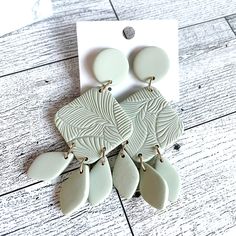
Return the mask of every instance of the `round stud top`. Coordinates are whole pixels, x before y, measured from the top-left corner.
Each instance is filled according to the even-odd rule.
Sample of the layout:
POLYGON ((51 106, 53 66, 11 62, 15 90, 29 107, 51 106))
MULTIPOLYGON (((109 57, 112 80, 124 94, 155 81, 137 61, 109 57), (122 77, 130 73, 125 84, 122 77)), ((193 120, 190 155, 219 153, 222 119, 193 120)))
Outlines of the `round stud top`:
POLYGON ((139 79, 148 82, 148 81, 151 77, 155 77, 155 80, 152 82, 155 82, 164 77, 168 71, 170 62, 168 56, 164 50, 160 48, 156 47, 152 46, 154 47, 147 47, 141 50, 136 56, 134 60, 133 65, 134 72, 139 79))
POLYGON ((99 82, 104 83, 108 82, 110 79, 112 82, 112 84, 116 84, 120 83, 123 79, 125 79, 128 73, 129 69, 129 64, 127 59, 123 53, 116 49, 110 48, 111 49, 106 49, 101 51, 97 56, 95 59, 93 66, 94 75, 99 82))

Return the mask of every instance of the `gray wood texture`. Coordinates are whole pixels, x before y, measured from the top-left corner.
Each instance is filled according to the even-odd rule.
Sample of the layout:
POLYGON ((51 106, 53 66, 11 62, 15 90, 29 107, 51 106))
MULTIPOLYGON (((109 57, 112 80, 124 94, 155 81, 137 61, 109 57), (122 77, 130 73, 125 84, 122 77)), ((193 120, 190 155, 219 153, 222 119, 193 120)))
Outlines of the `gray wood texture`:
POLYGON ((65 1, 53 0, 54 14, 51 18, 26 27, 0 38, 0 179, 0 235, 130 235, 132 230, 136 235, 223 235, 231 227, 236 229, 235 200, 236 185, 234 180, 236 169, 235 163, 236 85, 236 4, 232 1, 198 1, 188 2, 180 0, 174 1, 142 1, 98 0, 94 1, 82 0, 65 1), (46 151, 60 151, 67 150, 67 146, 56 129, 53 120, 56 111, 79 95, 79 74, 75 25, 76 20, 116 20, 116 15, 120 19, 150 19, 177 18, 180 23, 179 37, 180 75, 180 102, 172 104, 183 120, 187 131, 179 141, 180 151, 170 148, 165 154, 180 170, 183 181, 183 187, 181 198, 163 211, 156 211, 143 202, 140 198, 120 202, 115 191, 103 204, 93 208, 87 205, 70 218, 64 218, 58 208, 58 197, 59 183, 68 176, 67 172, 79 166, 74 161, 63 176, 51 184, 31 181, 25 174, 28 167, 37 155, 46 151), (122 202, 126 208, 127 220, 122 209, 122 202), (131 231, 127 223, 131 223, 131 231))
POLYGON ((20 235, 18 236, 27 235, 104 235, 131 235, 130 231, 116 192, 114 189, 111 194, 103 203, 95 207, 91 207, 88 203, 78 211, 69 217, 63 216, 60 210, 58 197, 61 185, 61 181, 67 178, 69 174, 65 174, 54 183, 50 184, 42 183, 30 186, 16 192, 4 196, 0 198, 0 204, 1 208, 0 215, 1 222, 0 235, 20 235))
POLYGON ((165 210, 157 210, 149 206, 141 197, 130 200, 122 200, 131 226, 135 235, 199 235, 223 235, 232 227, 236 227, 236 186, 235 182, 236 164, 236 148, 235 144, 236 130, 236 113, 200 126, 187 130, 179 142, 182 144, 179 151, 170 149, 164 154, 178 170, 182 181, 182 190, 178 201, 169 205, 165 210))
POLYGON ((226 17, 226 19, 231 27, 231 28, 235 34, 236 36, 236 14, 226 17))
POLYGON ((48 19, 34 24, 34 25, 26 27, 0 38, 0 76, 28 69, 67 58, 77 56, 76 22, 80 20, 116 20, 114 13, 108 1, 106 0, 95 0, 91 1, 87 0, 71 0, 69 1, 53 0, 53 17, 48 19))
POLYGON ((179 30, 180 66, 180 101, 176 104, 181 117, 185 123, 185 128, 189 128, 200 124, 218 117, 236 111, 236 106, 235 100, 236 94, 236 81, 234 78, 236 75, 236 66, 235 62, 236 56, 236 38, 234 34, 231 30, 225 19, 221 19, 193 26, 179 30), (224 100, 224 106, 220 105, 224 100))
POLYGON ((196 0, 192 1, 178 0, 139 0, 134 1, 118 0, 114 0, 112 3, 119 20, 142 19, 178 19, 180 27, 184 27, 223 17, 230 15, 235 14, 236 10, 236 5, 234 0, 196 0))

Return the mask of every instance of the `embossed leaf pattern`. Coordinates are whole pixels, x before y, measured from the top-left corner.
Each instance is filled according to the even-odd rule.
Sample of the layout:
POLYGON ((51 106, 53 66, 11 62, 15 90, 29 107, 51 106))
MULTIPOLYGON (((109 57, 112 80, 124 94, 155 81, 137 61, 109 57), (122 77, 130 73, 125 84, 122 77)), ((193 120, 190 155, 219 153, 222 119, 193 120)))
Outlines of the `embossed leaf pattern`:
POLYGON ((162 96, 159 91, 154 89, 152 93, 147 88, 143 88, 138 91, 121 103, 121 105, 126 112, 130 116, 134 126, 134 130, 132 135, 129 140, 129 144, 126 149, 130 156, 134 159, 138 161, 138 153, 142 153, 145 161, 149 160, 155 155, 155 151, 154 146, 158 144, 162 148, 168 146, 174 142, 181 134, 183 130, 183 126, 177 115, 169 106, 166 100, 162 96))
POLYGON ((180 135, 182 135, 184 128, 182 121, 179 118, 177 114, 172 109, 168 104, 167 106, 162 109, 157 118, 156 127, 156 131, 157 139, 161 148, 165 148, 169 146, 175 142, 180 135))
POLYGON ((89 157, 92 162, 96 161, 100 156, 100 151, 103 146, 106 146, 108 152, 130 137, 132 130, 132 124, 130 118, 125 113, 121 107, 108 91, 100 93, 97 88, 89 90, 73 101, 58 111, 55 117, 55 122, 57 127, 66 141, 67 142, 74 142, 76 147, 75 154, 79 156, 85 155, 89 157))

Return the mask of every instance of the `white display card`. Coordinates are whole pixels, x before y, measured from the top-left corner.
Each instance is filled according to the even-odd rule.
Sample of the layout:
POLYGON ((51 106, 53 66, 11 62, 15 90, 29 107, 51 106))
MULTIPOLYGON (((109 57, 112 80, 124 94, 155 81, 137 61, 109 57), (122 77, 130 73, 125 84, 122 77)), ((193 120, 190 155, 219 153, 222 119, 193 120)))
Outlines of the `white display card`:
POLYGON ((147 83, 139 80, 134 74, 132 68, 132 62, 134 57, 140 49, 149 46, 156 46, 165 50, 170 60, 170 69, 164 78, 157 82, 153 83, 153 87, 157 88, 168 101, 178 101, 179 97, 179 79, 178 46, 178 25, 176 20, 144 20, 138 21, 83 21, 77 22, 77 30, 78 50, 80 77, 81 93, 92 87, 101 86, 94 76, 92 69, 93 62, 96 56, 102 49, 111 48, 115 48, 123 52, 128 58, 130 66, 129 74, 126 79, 117 85, 111 85, 113 96, 120 101, 140 88, 147 86, 147 83), (135 34, 132 39, 126 39, 123 34, 123 30, 127 27, 133 27, 135 34))

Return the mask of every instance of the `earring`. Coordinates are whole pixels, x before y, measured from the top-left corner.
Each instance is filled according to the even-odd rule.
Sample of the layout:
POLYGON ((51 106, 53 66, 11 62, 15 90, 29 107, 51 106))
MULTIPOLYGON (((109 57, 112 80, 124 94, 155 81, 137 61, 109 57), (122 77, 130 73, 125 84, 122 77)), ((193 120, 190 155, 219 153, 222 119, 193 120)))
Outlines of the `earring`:
POLYGON ((50 154, 46 153, 36 159, 28 171, 28 175, 35 179, 45 179, 43 171, 48 164, 47 171, 50 174, 50 169, 54 164, 58 170, 46 180, 54 178, 60 174, 74 157, 80 162, 80 169, 73 171, 70 177, 62 183, 60 195, 60 204, 63 213, 67 215, 75 211, 85 203, 87 198, 92 205, 98 204, 104 200, 110 193, 112 189, 112 178, 109 164, 106 155, 111 151, 130 137, 133 129, 131 120, 130 119, 119 104, 111 94, 109 85, 118 83, 127 76, 129 68, 128 62, 126 58, 119 50, 113 49, 105 49, 99 53, 95 59, 93 67, 94 74, 97 80, 103 84, 100 88, 94 88, 90 89, 70 103, 59 110, 55 116, 55 122, 56 126, 67 143, 70 149, 66 155, 54 153, 50 154))
MULTIPOLYGON (((155 169, 147 163, 150 159, 158 157, 157 152, 160 153, 159 149, 163 150, 173 144, 182 133, 183 131, 183 124, 180 120, 175 112, 171 108, 168 103, 162 96, 159 91, 152 87, 152 83, 164 77, 168 71, 169 65, 169 60, 167 55, 162 49, 155 47, 149 47, 141 50, 136 56, 133 63, 134 72, 137 77, 141 80, 148 82, 148 86, 139 90, 121 103, 122 107, 132 120, 133 126, 133 133, 129 139, 129 143, 125 147, 126 152, 135 162, 140 164, 140 191, 145 201, 146 201, 155 208, 161 209, 165 207, 168 199, 175 200, 177 196, 179 188, 179 178, 177 173, 165 158, 162 164, 156 162, 155 169), (178 181, 171 180, 177 176, 178 181)), ((115 181, 114 184, 122 195, 126 191, 126 187, 120 186, 115 181)), ((121 174, 117 171, 113 172, 113 179, 119 179, 121 174)), ((121 166, 119 163, 119 169, 124 168, 125 163, 121 166)), ((114 170, 116 170, 116 163, 115 162, 114 170)))

